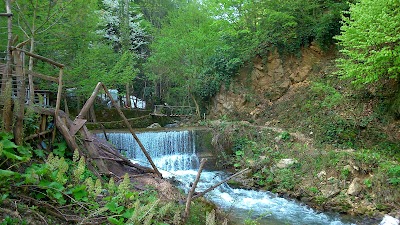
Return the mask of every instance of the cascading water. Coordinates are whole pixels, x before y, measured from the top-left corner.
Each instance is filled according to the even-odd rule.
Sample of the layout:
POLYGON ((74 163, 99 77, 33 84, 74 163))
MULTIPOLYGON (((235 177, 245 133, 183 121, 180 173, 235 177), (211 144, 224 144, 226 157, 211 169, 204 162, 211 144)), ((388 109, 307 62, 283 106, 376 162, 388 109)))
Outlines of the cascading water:
MULTIPOLYGON (((232 212, 239 221, 243 221, 246 219, 257 219, 260 223, 273 225, 284 224, 309 225, 322 225, 329 224, 333 225, 350 224, 345 222, 338 217, 330 216, 324 213, 318 212, 304 205, 292 200, 281 198, 272 193, 268 192, 239 189, 234 189, 225 184, 223 184, 205 196, 227 211, 232 212)), ((196 151, 194 139, 194 131, 170 131, 166 132, 150 132, 138 133, 137 135, 157 166, 162 172, 164 177, 173 176, 182 183, 182 188, 187 192, 190 188, 190 183, 194 181, 199 165, 199 160, 196 155, 196 151)), ((146 158, 135 141, 130 133, 108 133, 107 135, 110 141, 119 149, 125 153, 127 157, 136 162, 143 164, 149 165, 146 158)), ((195 191, 200 192, 225 178, 227 174, 220 171, 203 171, 198 185, 195 191)), ((104 135, 98 134, 99 138, 104 135)))
MULTIPOLYGON (((200 163, 195 151, 193 131, 170 131, 168 132, 146 132, 137 134, 138 137, 156 165, 159 169, 170 172, 181 170, 197 169, 200 163)), ((141 150, 139 146, 130 133, 110 133, 106 135, 111 143, 130 159, 140 164, 150 166, 149 162, 141 150)), ((102 134, 98 134, 99 137, 102 137, 102 134)))

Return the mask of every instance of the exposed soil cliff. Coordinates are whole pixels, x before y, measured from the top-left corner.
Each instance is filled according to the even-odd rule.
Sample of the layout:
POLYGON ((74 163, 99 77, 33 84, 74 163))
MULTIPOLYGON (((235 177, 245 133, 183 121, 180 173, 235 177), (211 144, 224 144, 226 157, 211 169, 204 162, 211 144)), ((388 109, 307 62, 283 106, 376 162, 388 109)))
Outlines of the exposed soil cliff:
POLYGON ((270 53, 266 56, 257 55, 252 62, 240 70, 239 75, 229 87, 223 86, 220 91, 213 100, 211 112, 212 116, 235 114, 249 115, 254 118, 259 113, 260 109, 272 104, 276 100, 283 96, 287 92, 291 86, 305 81, 310 76, 320 71, 321 65, 332 60, 334 55, 330 54, 324 54, 316 45, 311 45, 310 47, 304 48, 300 51, 300 56, 283 56, 276 50, 270 53))

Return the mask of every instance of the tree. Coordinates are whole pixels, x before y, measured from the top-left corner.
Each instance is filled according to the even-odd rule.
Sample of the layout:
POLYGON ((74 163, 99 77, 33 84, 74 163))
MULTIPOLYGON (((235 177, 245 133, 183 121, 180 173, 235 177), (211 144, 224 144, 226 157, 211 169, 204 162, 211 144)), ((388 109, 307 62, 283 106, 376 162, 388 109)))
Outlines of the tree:
POLYGON ((335 38, 339 41, 340 51, 343 56, 338 61, 340 72, 343 78, 349 78, 353 79, 353 83, 362 85, 375 82, 381 79, 389 79, 387 78, 399 79, 400 73, 400 2, 397 0, 361 0, 359 3, 353 4, 343 18, 343 24, 340 35, 335 38))
POLYGON ((140 7, 135 4, 132 0, 103 0, 102 2, 103 6, 100 12, 101 22, 101 27, 98 31, 104 38, 112 43, 113 43, 115 51, 124 51, 128 50, 132 51, 140 57, 146 57, 146 46, 148 43, 149 36, 145 30, 145 22, 143 18, 143 15, 140 11, 140 7))
POLYGON ((105 84, 110 83, 110 87, 121 89, 120 86, 123 84, 126 88, 126 92, 127 106, 130 107, 130 82, 135 78, 139 71, 137 65, 139 60, 148 57, 148 42, 149 36, 146 30, 147 22, 143 19, 143 15, 140 11, 140 7, 131 0, 102 0, 103 9, 100 12, 102 24, 99 33, 103 35, 104 38, 114 46, 114 51, 121 55, 119 60, 104 79, 105 84))
POLYGON ((152 54, 147 63, 146 67, 150 74, 154 75, 150 78, 154 81, 156 87, 159 91, 160 97, 163 101, 170 101, 171 104, 177 104, 186 105, 190 102, 194 104, 197 108, 197 113, 199 113, 198 100, 195 95, 196 87, 201 80, 201 74, 209 59, 215 52, 218 46, 224 45, 219 35, 219 31, 223 28, 216 26, 215 21, 201 5, 195 2, 182 4, 180 8, 169 13, 164 22, 160 31, 151 46, 152 54), (161 93, 165 89, 169 90, 161 93))

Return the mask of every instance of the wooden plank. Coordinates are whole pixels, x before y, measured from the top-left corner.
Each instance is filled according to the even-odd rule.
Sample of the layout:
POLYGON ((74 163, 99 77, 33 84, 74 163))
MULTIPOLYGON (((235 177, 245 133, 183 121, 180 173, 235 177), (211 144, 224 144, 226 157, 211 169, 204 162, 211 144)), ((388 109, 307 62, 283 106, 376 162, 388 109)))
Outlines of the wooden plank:
POLYGON ((32 53, 31 53, 28 51, 11 46, 11 50, 17 50, 23 52, 27 55, 41 60, 47 62, 60 68, 64 68, 66 66, 62 64, 54 61, 45 57, 32 53))
POLYGON ((80 112, 77 117, 78 118, 82 119, 86 117, 87 113, 92 106, 101 87, 102 87, 102 83, 100 82, 99 81, 95 88, 90 97, 86 102, 82 108, 80 112))
POLYGON ((70 134, 73 136, 80 130, 87 121, 86 119, 81 119, 77 118, 73 121, 73 125, 70 128, 70 134))
MULTIPOLYGON (((58 117, 58 113, 60 108, 61 99, 62 89, 62 84, 63 72, 63 68, 60 68, 59 73, 59 75, 58 80, 59 78, 58 85, 58 89, 56 102, 55 115, 56 119, 58 117)), ((51 141, 51 143, 54 143, 54 141, 56 133, 56 129, 54 129, 51 141)), ((58 122, 56 121, 55 121, 56 123, 58 122)))
POLYGON ((3 16, 10 17, 14 15, 11 13, 0 13, 0 16, 3 16))
POLYGON ((59 79, 57 77, 53 77, 45 75, 29 70, 28 73, 28 74, 33 76, 39 78, 50 81, 57 83, 59 82, 59 79))

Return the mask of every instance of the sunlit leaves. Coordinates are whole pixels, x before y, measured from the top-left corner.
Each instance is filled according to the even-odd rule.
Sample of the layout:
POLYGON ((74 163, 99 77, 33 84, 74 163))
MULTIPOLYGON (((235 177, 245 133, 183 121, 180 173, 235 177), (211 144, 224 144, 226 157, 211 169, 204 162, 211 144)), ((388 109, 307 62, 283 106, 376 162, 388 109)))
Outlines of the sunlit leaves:
POLYGON ((341 69, 341 73, 344 78, 352 78, 355 84, 365 84, 375 82, 382 78, 399 78, 400 72, 400 2, 395 0, 363 0, 358 3, 352 5, 348 14, 351 16, 343 18, 344 22, 341 29, 342 33, 337 38, 342 49, 340 51, 344 57, 338 60, 338 64, 341 69))

